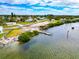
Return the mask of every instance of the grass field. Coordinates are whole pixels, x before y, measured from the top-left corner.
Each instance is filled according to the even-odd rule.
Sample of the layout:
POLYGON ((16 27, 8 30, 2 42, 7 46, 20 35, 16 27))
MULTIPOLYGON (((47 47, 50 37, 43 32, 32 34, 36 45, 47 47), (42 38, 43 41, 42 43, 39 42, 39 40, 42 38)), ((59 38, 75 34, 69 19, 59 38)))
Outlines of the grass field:
POLYGON ((0 38, 4 37, 3 36, 3 34, 0 34, 0 38))
POLYGON ((6 37, 13 37, 17 36, 22 33, 21 29, 13 29, 15 30, 10 30, 8 34, 7 33, 6 37))

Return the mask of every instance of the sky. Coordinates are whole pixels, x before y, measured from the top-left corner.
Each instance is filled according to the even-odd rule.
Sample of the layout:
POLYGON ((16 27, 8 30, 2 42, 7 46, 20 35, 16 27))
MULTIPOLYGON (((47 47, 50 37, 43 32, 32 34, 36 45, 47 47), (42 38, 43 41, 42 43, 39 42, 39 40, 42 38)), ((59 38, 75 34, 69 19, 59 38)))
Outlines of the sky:
POLYGON ((12 12, 18 15, 45 15, 49 14, 58 15, 79 15, 79 0, 0 0, 0 15, 11 14, 11 12, 12 12))

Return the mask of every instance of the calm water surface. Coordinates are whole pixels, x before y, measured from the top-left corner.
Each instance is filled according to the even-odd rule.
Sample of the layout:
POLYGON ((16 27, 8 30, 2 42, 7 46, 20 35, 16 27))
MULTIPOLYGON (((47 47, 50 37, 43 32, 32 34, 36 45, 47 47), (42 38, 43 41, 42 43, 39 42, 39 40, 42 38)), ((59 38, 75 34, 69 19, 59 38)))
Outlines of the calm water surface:
POLYGON ((51 36, 46 35, 42 34, 40 34, 32 38, 32 40, 27 43, 26 43, 22 45, 18 45, 15 43, 9 46, 2 48, 0 48, 0 59, 79 59, 79 23, 74 23, 70 24, 66 24, 59 26, 51 28, 45 31, 52 34, 51 36), (75 29, 70 28, 72 27, 75 27, 75 29))

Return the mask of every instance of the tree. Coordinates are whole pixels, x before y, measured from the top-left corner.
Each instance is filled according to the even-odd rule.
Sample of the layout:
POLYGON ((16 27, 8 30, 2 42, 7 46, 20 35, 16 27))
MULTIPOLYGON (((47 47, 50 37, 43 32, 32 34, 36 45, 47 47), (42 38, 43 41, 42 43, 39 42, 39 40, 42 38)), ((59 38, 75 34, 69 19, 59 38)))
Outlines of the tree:
POLYGON ((33 19, 33 22, 38 22, 37 17, 38 16, 32 15, 31 14, 31 18, 33 19))
POLYGON ((35 31, 31 32, 26 32, 21 34, 18 38, 20 40, 17 40, 24 43, 29 41, 29 39, 30 41, 33 36, 34 38, 34 36, 39 34, 39 32, 38 31, 35 31))
POLYGON ((4 25, 5 23, 5 22, 2 18, 1 16, 0 19, 0 25, 4 25))
POLYGON ((22 20, 21 18, 22 22, 26 22, 24 21, 26 20, 30 17, 27 16, 24 16, 23 18, 22 16, 22 20))
POLYGON ((48 18, 50 22, 54 17, 53 15, 52 15, 47 15, 47 20, 48 18))
POLYGON ((14 22, 16 19, 14 18, 16 18, 14 13, 12 11, 10 18, 10 22, 14 22))

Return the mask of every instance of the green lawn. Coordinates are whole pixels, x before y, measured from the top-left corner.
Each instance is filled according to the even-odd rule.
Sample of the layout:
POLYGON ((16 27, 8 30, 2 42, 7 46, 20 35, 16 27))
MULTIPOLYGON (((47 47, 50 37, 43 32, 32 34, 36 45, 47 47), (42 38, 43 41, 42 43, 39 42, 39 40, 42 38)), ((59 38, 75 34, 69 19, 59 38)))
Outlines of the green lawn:
POLYGON ((3 34, 0 34, 0 38, 4 37, 3 36, 3 34))
POLYGON ((16 27, 17 25, 10 26, 4 25, 2 26, 5 28, 7 28, 16 27))
POLYGON ((28 24, 32 24, 34 22, 19 22, 16 24, 22 24, 23 25, 28 24))
POLYGON ((16 29, 8 31, 8 35, 7 33, 6 37, 13 37, 17 36, 22 33, 21 29, 16 29))

